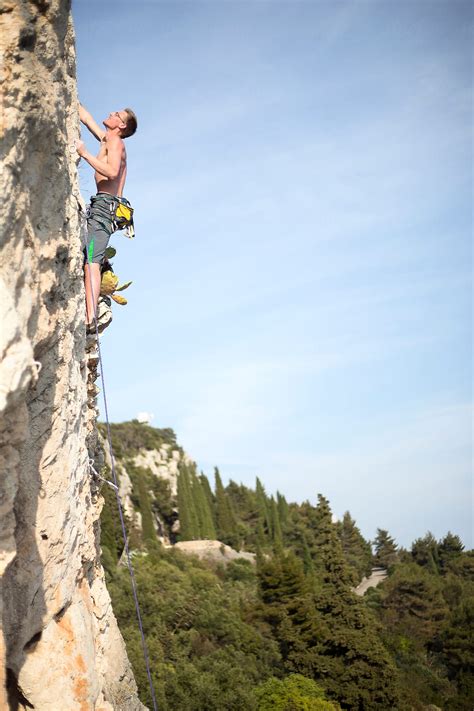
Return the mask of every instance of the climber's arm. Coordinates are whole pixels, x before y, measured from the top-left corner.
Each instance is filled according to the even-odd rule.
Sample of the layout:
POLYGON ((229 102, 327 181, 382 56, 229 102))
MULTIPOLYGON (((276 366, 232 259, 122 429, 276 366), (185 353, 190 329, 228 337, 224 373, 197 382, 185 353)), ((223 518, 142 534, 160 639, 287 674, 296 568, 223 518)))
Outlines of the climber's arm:
POLYGON ((79 116, 80 120, 96 138, 100 141, 105 137, 105 133, 94 120, 90 113, 79 103, 79 116))
POLYGON ((106 143, 107 149, 107 160, 105 161, 94 156, 87 151, 84 142, 80 141, 76 141, 76 149, 80 156, 86 160, 92 168, 105 177, 112 180, 116 179, 119 175, 123 153, 123 145, 121 139, 116 136, 109 136, 106 143))

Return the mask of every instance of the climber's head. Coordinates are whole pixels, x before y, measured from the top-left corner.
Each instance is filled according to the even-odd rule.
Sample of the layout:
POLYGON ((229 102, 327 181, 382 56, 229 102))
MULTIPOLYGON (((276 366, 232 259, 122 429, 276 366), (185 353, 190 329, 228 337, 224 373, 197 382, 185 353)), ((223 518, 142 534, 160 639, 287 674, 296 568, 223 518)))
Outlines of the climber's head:
POLYGON ((135 114, 132 109, 126 108, 119 111, 111 112, 107 118, 102 123, 110 130, 118 129, 120 137, 125 138, 133 135, 137 128, 137 119, 135 114))

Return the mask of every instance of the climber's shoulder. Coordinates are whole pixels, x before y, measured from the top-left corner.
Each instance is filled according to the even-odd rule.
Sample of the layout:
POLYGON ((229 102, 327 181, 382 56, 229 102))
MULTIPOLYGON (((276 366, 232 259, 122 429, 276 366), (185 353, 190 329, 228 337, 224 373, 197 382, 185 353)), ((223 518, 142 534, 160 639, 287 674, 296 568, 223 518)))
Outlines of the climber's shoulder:
POLYGON ((103 140, 109 148, 110 147, 115 147, 119 146, 123 148, 124 150, 125 144, 124 146, 124 141, 121 137, 116 134, 106 134, 106 135, 103 140))
POLYGON ((105 142, 105 146, 107 153, 109 157, 114 156, 120 157, 122 161, 126 160, 126 154, 125 145, 123 139, 119 136, 113 134, 111 135, 107 135, 105 142))

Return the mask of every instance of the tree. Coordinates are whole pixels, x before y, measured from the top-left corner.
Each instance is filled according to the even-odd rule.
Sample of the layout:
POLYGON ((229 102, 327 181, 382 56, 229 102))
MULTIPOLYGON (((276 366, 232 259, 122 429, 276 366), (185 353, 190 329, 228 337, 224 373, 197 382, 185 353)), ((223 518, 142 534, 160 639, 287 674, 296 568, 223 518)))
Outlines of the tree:
POLYGON ((442 580, 425 569, 412 563, 398 566, 394 572, 385 582, 381 591, 380 616, 388 632, 395 636, 410 639, 412 645, 424 650, 428 649, 443 628, 448 613, 448 609, 442 593, 442 580))
MULTIPOLYGON (((133 561, 142 612, 142 620, 150 657, 151 671, 160 710, 187 709, 207 711, 256 711, 254 689, 278 667, 279 659, 277 646, 267 631, 244 619, 253 612, 255 601, 251 589, 239 581, 237 590, 234 582, 227 582, 210 570, 204 570, 200 563, 177 552, 164 552, 162 558, 154 562, 147 555, 133 561)), ((151 703, 145 666, 134 611, 128 571, 121 566, 110 587, 114 609, 127 646, 127 651, 135 673, 141 700, 151 709, 151 703)))
POLYGON ((319 495, 314 519, 318 522, 317 539, 320 556, 318 562, 319 584, 315 591, 315 606, 329 632, 324 640, 324 650, 318 662, 317 667, 329 695, 339 701, 344 708, 363 709, 393 708, 399 700, 395 668, 377 635, 375 621, 361 600, 352 591, 352 576, 345 560, 340 540, 336 532, 329 503, 323 496, 319 495))
POLYGON ((351 592, 351 577, 334 524, 329 504, 324 497, 318 496, 318 505, 311 513, 313 528, 313 542, 317 556, 314 576, 305 575, 302 561, 290 553, 265 561, 259 572, 259 585, 264 618, 271 626, 278 642, 286 670, 320 681, 330 697, 337 700, 344 708, 369 710, 396 706, 398 699, 395 669, 376 634, 376 624, 360 599, 351 592))
POLYGON ((303 547, 302 557, 304 569, 306 575, 311 576, 314 574, 314 566, 313 561, 309 547, 307 541, 304 531, 302 534, 302 549, 303 547))
POLYGON ((186 465, 181 464, 179 471, 177 484, 178 492, 178 504, 180 527, 180 540, 184 541, 189 540, 195 540, 200 538, 199 521, 193 496, 189 470, 186 465))
MULTIPOLYGON (((301 562, 292 552, 265 559, 261 559, 257 568, 263 618, 271 626, 287 669, 294 671, 305 669, 310 670, 310 658, 320 642, 320 621, 316 615, 310 588, 301 562)), ((311 671, 306 676, 312 676, 311 671)))
POLYGON ((275 500, 272 495, 271 500, 271 516, 272 522, 273 544, 274 549, 276 553, 282 552, 283 548, 283 543, 281 527, 280 523, 279 512, 277 504, 275 500))
POLYGON ((257 476, 256 481, 256 498, 258 519, 262 526, 265 535, 271 540, 272 538, 272 532, 271 505, 265 492, 265 489, 257 476))
POLYGON ((199 478, 197 476, 195 472, 192 472, 191 477, 191 489, 197 516, 199 527, 199 538, 203 539, 214 540, 217 538, 210 505, 204 489, 199 478))
POLYGON ((474 667, 474 597, 469 597, 458 606, 450 617, 449 622, 441 636, 441 655, 447 667, 449 678, 456 683, 458 691, 456 702, 450 704, 449 708, 461 710, 471 708, 474 697, 474 678, 472 674, 474 667))
POLYGON ((350 588, 354 582, 354 577, 345 560, 341 543, 337 535, 336 527, 332 519, 332 512, 328 500, 318 493, 318 503, 312 516, 313 536, 313 559, 315 563, 315 569, 322 582, 331 584, 335 587, 350 588))
POLYGON ((370 545, 363 537, 355 522, 348 511, 344 514, 342 522, 338 523, 337 528, 346 560, 351 567, 355 571, 357 576, 354 582, 358 584, 364 575, 370 574, 372 562, 372 553, 370 545))
POLYGON ((230 500, 225 491, 218 468, 215 466, 215 486, 216 508, 216 526, 218 539, 223 542, 234 547, 238 545, 238 539, 237 524, 230 500))
POLYGON ((258 711, 337 711, 340 707, 336 703, 327 701, 323 689, 313 681, 299 674, 291 674, 282 680, 272 677, 258 687, 255 691, 258 704, 258 711))
POLYGON ((446 573, 450 566, 450 564, 461 556, 464 549, 464 546, 459 536, 455 535, 450 532, 448 532, 444 538, 438 543, 438 550, 439 564, 442 572, 446 573))
POLYGON ((215 501, 213 493, 207 477, 202 471, 199 478, 202 488, 204 492, 209 505, 210 510, 212 514, 214 525, 215 523, 215 514, 214 510, 215 506, 215 501))
POLYGON ((374 543, 375 552, 374 553, 374 564, 384 568, 388 568, 396 563, 398 558, 397 551, 397 546, 393 538, 389 534, 387 530, 378 528, 376 537, 374 543))
POLYGON ((414 561, 419 565, 426 568, 433 573, 438 574, 440 570, 440 566, 437 541, 431 532, 429 532, 422 538, 416 539, 412 545, 411 554, 414 561))
POLYGON ((277 503, 280 522, 283 532, 285 528, 289 518, 289 507, 287 502, 284 496, 277 490, 277 503))

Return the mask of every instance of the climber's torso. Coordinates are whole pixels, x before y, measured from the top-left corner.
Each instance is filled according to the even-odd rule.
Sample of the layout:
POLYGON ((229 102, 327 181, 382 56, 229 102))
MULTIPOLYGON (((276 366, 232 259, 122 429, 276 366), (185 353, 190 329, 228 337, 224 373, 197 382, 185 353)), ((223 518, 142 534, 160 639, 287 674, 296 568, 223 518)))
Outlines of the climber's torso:
MULTIPOLYGON (((122 196, 127 172, 126 157, 126 151, 122 139, 119 139, 121 144, 122 154, 120 168, 117 178, 113 179, 106 177, 97 171, 95 171, 95 179, 97 188, 97 192, 103 192, 118 196, 122 196)), ((101 141, 99 152, 96 157, 100 160, 107 162, 108 158, 107 153, 107 137, 104 137, 101 141)))

